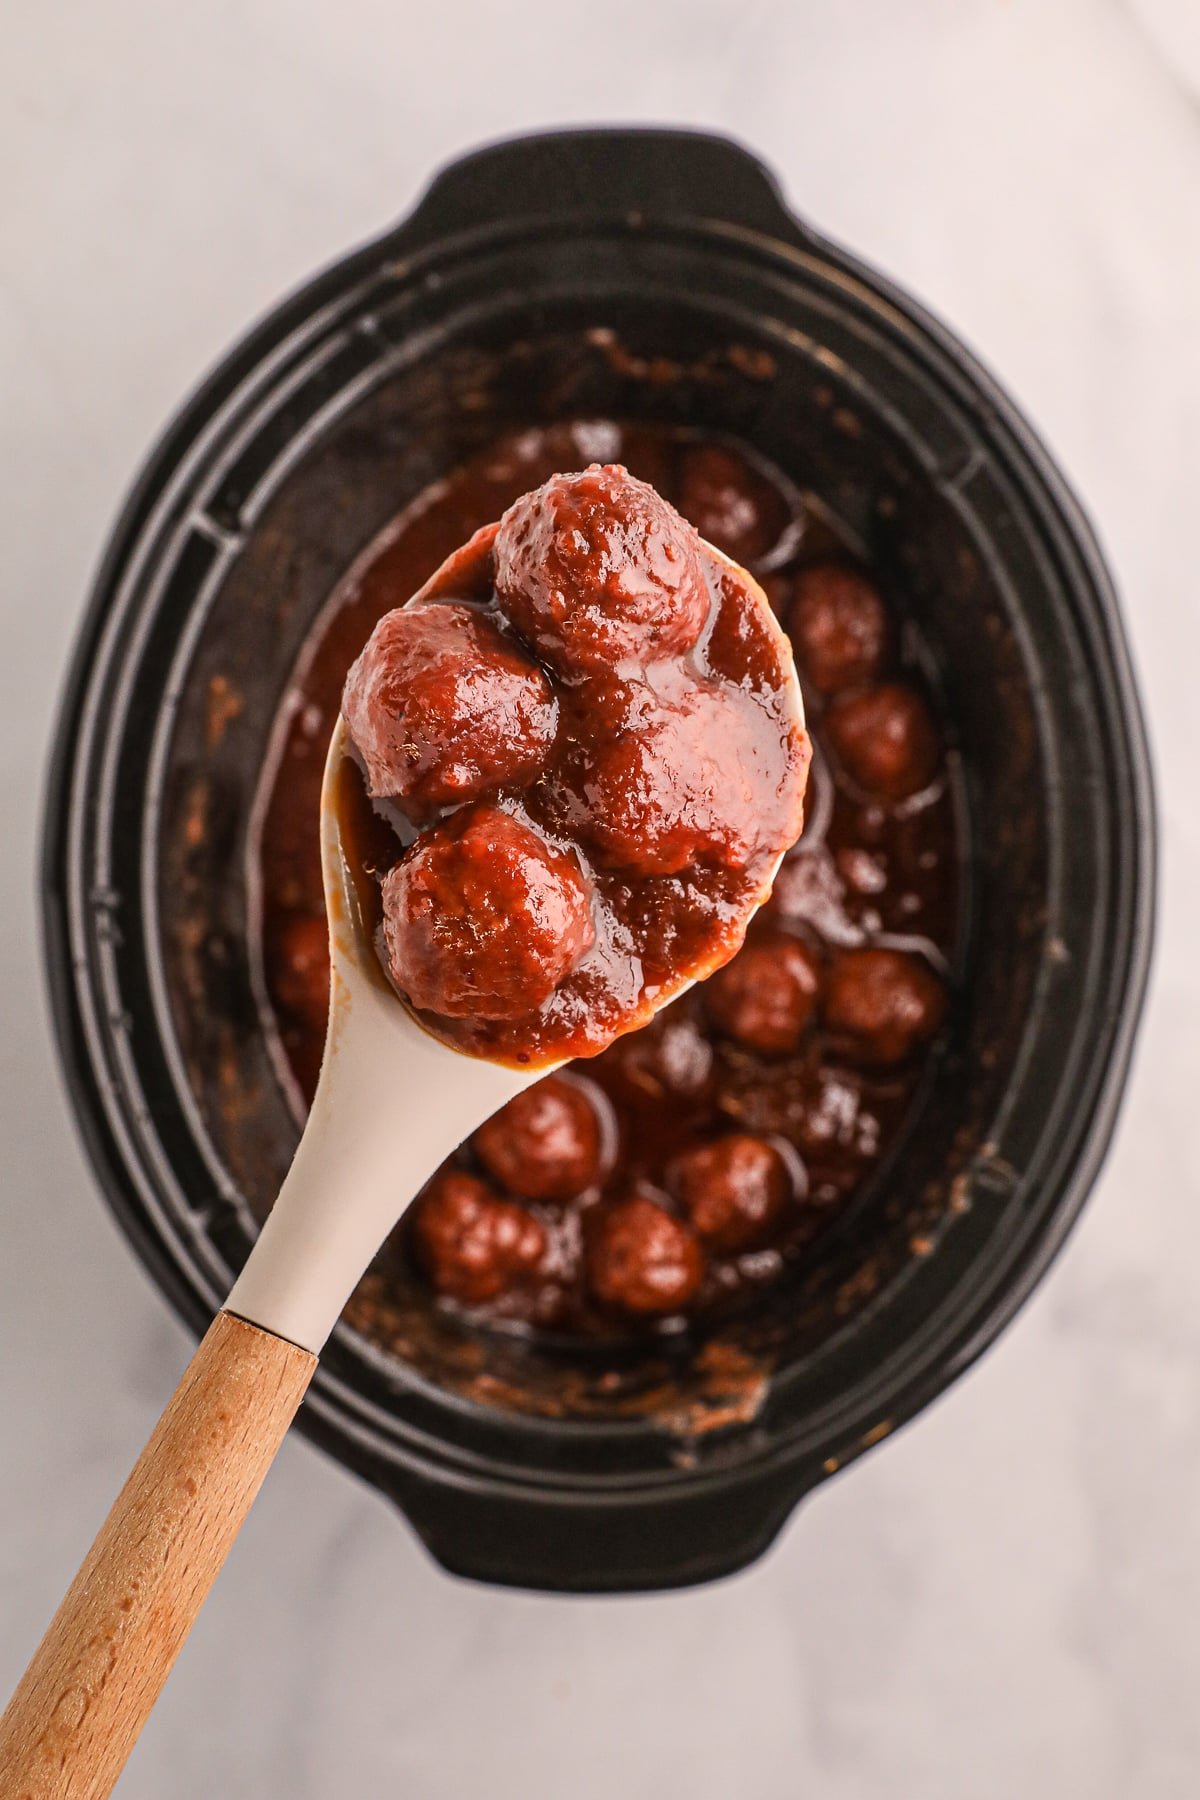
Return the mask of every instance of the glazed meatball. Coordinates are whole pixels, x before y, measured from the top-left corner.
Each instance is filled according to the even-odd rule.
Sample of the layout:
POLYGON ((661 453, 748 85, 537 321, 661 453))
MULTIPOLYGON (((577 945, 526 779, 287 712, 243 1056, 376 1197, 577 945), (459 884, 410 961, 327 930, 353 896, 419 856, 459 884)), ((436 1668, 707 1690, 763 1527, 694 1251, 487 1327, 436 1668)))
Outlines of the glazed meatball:
POLYGON ((591 1099, 580 1084, 556 1075, 545 1078, 514 1098, 475 1133, 471 1145, 489 1175, 509 1190, 533 1200, 563 1202, 595 1184, 602 1169, 602 1143, 600 1121, 591 1099))
POLYGON ((792 1193, 792 1178, 779 1147, 753 1134, 735 1133, 687 1151, 676 1159, 671 1171, 671 1187, 701 1241, 716 1251, 732 1254, 752 1248, 772 1232, 792 1193))
POLYGON ((720 1030, 741 1045, 768 1056, 786 1055, 796 1050, 815 1011, 820 985, 820 966, 814 953, 798 939, 782 937, 748 943, 727 965, 709 978, 703 989, 707 1010, 720 1030))
POLYGON ((632 659, 642 663, 688 651, 697 641, 711 607, 696 532, 653 489, 616 465, 592 465, 580 474, 557 475, 510 507, 502 517, 495 541, 495 583, 500 602, 513 624, 547 662, 567 674, 606 670, 632 659))
POLYGON ((901 684, 886 684, 835 700, 825 714, 826 739, 844 770, 865 792, 890 801, 900 801, 928 786, 938 771, 940 746, 936 729, 925 702, 912 689, 901 684))
POLYGON ((835 1160, 839 1151, 865 1158, 873 1157, 879 1146, 880 1122, 864 1101, 862 1078, 847 1068, 833 1068, 822 1064, 804 1073, 801 1085, 804 1105, 794 1122, 795 1140, 812 1171, 835 1160))
POLYGON ((679 1310, 695 1297, 704 1275, 704 1255, 693 1230, 647 1196, 634 1195, 601 1207, 589 1222, 587 1272, 591 1290, 603 1303, 637 1315, 666 1315, 679 1310))
POLYGON ((788 503, 775 485, 734 450, 715 444, 693 444, 683 450, 679 464, 679 509, 703 538, 740 564, 752 564, 764 556, 778 541, 789 519, 788 503))
POLYGON ((687 1004, 667 1006, 646 1025, 616 1040, 601 1056, 598 1066, 619 1071, 621 1082, 635 1099, 658 1101, 670 1095, 693 1097, 702 1095, 710 1084, 713 1062, 712 1044, 689 1013, 687 1004))
POLYGON ((413 1207, 412 1228, 417 1255, 437 1292, 471 1305, 493 1300, 519 1280, 535 1272, 545 1251, 545 1235, 539 1222, 520 1205, 500 1198, 487 1184, 463 1170, 448 1168, 438 1174, 413 1207))
POLYGON ((788 625, 803 675, 819 693, 828 695, 876 679, 887 645, 887 620, 883 601, 874 584, 852 567, 831 563, 809 566, 796 576, 788 625))
POLYGON ((590 947, 594 937, 588 887, 573 857, 556 850, 519 819, 483 803, 462 810, 420 838, 382 881, 383 931, 388 966, 394 982, 416 1008, 444 1015, 502 1019, 521 1016, 542 1004, 590 947))
POLYGON ((823 1018, 835 1047, 850 1060, 869 1066, 885 1066, 901 1062, 937 1034, 945 1016, 946 998, 943 984, 923 960, 915 955, 885 947, 850 949, 835 956, 827 978, 823 1001, 823 1018))
POLYGON ((270 946, 269 971, 272 992, 280 1008, 314 1032, 323 1032, 327 1023, 330 999, 330 965, 328 924, 323 914, 292 914, 270 946))
POLYGON ((788 777, 789 759, 795 752, 773 714, 745 693, 707 683, 694 683, 680 691, 673 703, 663 700, 641 724, 595 743, 577 785, 581 806, 578 823, 604 866, 642 875, 673 875, 695 864, 742 870, 767 846, 794 840, 802 826, 803 794, 788 777))
POLYGON ((477 799, 506 784, 527 782, 540 771, 555 739, 558 709, 544 672, 480 610, 464 605, 417 603, 389 613, 380 621, 346 679, 342 705, 350 736, 362 760, 371 795, 396 800, 419 822, 444 807, 477 799))

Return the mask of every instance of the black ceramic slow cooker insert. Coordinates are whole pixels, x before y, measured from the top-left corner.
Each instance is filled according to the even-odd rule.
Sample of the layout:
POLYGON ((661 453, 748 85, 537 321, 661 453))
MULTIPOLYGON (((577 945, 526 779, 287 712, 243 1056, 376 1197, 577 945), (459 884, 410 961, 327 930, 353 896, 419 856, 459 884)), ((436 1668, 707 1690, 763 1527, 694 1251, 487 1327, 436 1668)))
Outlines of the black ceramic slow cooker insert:
POLYGON ((445 1567, 487 1580, 566 1590, 634 1589, 690 1583, 734 1570, 762 1552, 802 1496, 912 1416, 993 1340, 1044 1271, 1087 1195, 1111 1132, 1144 987, 1151 932, 1152 804, 1144 739, 1111 582, 1078 507, 1022 417, 959 343, 901 292, 792 217, 762 165, 726 140, 684 133, 613 131, 531 137, 481 151, 444 170, 408 220, 319 277, 248 335, 189 402, 148 460, 99 571, 64 705, 50 788, 45 854, 46 954, 60 1044, 81 1126, 108 1200, 159 1286, 197 1330, 221 1303, 289 1161, 298 1131, 265 1028, 254 946, 256 810, 272 724, 314 619, 341 574, 407 500, 507 429, 560 418, 609 416, 732 434, 802 479, 905 594, 933 653, 966 773, 969 909, 952 1040, 901 1143, 845 1222, 759 1311, 623 1371, 618 1400, 588 1355, 481 1337, 438 1317, 403 1357, 342 1322, 305 1403, 303 1428, 394 1499, 445 1567))

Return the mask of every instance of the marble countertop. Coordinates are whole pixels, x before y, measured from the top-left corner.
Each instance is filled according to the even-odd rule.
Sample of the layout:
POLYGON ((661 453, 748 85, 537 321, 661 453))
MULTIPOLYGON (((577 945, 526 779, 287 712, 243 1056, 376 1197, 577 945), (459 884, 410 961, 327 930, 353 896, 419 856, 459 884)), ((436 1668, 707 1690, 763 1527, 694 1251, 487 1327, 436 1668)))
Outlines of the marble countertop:
POLYGON ((642 1600, 563 1601, 482 1590, 442 1577, 385 1503, 302 1442, 289 1442, 119 1789, 128 1800, 309 1800, 655 1796, 930 1800, 1191 1799, 1200 1771, 1200 1070, 1198 596, 1194 492, 1200 472, 1200 142, 1194 0, 742 0, 613 0, 585 16, 571 5, 221 0, 190 8, 127 0, 64 9, 15 0, 0 69, 0 474, 2 842, 0 1161, 0 1687, 6 1694, 187 1356, 187 1344, 100 1205, 69 1121, 44 1018, 34 902, 38 794, 60 674, 105 531, 141 453, 196 376, 283 290, 408 207, 435 165, 474 141, 545 123, 630 119, 731 129, 774 163, 796 208, 900 278, 958 326, 1032 413, 1092 510, 1122 585, 1159 768, 1164 850, 1161 934, 1149 1010, 1117 1142, 1081 1228, 1016 1327, 950 1395, 801 1510, 758 1568, 708 1591, 642 1600))

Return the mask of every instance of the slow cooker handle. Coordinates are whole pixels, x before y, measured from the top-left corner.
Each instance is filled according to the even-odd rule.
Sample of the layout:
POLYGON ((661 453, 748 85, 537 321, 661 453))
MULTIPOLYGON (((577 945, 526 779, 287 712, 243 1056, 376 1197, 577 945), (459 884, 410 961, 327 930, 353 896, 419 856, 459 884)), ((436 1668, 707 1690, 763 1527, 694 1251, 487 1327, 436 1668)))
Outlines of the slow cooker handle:
POLYGON ((756 157, 729 138, 690 130, 618 129, 550 132, 487 146, 448 165, 436 177, 413 214, 398 228, 392 243, 406 252, 447 236, 529 220, 594 220, 612 214, 710 221, 762 232, 804 247, 816 238, 787 208, 774 175, 756 157))

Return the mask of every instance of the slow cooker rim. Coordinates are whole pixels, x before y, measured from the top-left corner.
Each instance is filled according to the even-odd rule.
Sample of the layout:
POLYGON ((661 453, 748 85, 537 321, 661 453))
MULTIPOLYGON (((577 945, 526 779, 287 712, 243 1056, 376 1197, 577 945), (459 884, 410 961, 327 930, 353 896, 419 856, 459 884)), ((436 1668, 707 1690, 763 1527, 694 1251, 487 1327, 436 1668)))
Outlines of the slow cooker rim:
MULTIPOLYGON (((916 1372, 899 1385, 906 1402, 890 1409, 906 1418, 965 1367, 1011 1318, 1058 1249, 1077 1215, 1107 1146, 1125 1073, 1150 951, 1147 926, 1152 904, 1153 821, 1144 804, 1135 806, 1138 881, 1129 903, 1127 967, 1113 985, 1121 1026, 1091 1115, 1081 1128, 1078 1156, 1065 1190, 1037 1209, 1040 1222, 1020 1258, 1024 1278, 998 1294, 976 1296, 971 1319, 958 1335, 967 1349, 954 1357, 948 1343, 927 1350, 921 1387, 916 1372)), ((1105 647, 1125 729, 1129 784, 1143 804, 1150 793, 1144 733, 1107 571, 1081 509, 1027 422, 957 338, 909 298, 848 254, 806 232, 804 252, 811 255, 814 247, 871 295, 881 293, 921 342, 932 340, 965 387, 983 394, 996 424, 1007 429, 1043 491, 1042 500, 1083 566, 1095 608, 1091 623, 1104 627, 1105 647)), ((404 228, 331 265, 244 338, 195 393, 148 460, 117 525, 93 592, 61 715, 65 726, 78 723, 88 686, 89 663, 113 597, 114 582, 163 490, 227 395, 237 391, 241 377, 260 365, 260 352, 317 309, 323 299, 345 298, 360 272, 372 268, 404 228)), ((63 803, 74 782, 73 729, 60 734, 47 792, 44 867, 46 955, 54 1016, 70 1084, 88 1103, 75 1111, 110 1201, 123 1201, 118 1216, 140 1255, 193 1325, 204 1322, 204 1305, 148 1220, 130 1213, 127 1175, 115 1143, 105 1132, 103 1103, 86 1050, 69 963, 61 954, 67 945, 63 803)), ((732 1470, 703 1472, 718 1485, 761 1468, 758 1458, 739 1461, 732 1470)), ((513 1429, 590 1431, 591 1425, 516 1419, 513 1429)), ((581 1498, 598 1498, 597 1482, 581 1478, 581 1498)), ((799 1453, 782 1445, 777 1454, 791 1460, 799 1453)), ((680 1479, 698 1480, 695 1470, 680 1479)))

